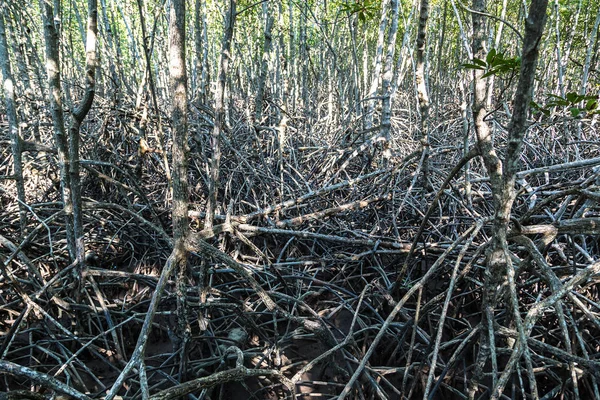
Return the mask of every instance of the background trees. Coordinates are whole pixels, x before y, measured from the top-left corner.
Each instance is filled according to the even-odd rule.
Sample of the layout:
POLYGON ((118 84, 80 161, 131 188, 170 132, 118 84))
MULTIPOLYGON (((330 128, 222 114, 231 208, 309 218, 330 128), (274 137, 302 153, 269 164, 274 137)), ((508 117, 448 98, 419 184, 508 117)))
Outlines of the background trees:
POLYGON ((596 373, 600 334, 595 300, 598 248, 598 57, 600 6, 593 1, 474 1, 469 5, 452 0, 218 1, 43 1, 0 4, 0 58, 4 91, 0 196, 0 247, 3 332, 0 354, 6 392, 35 385, 81 398, 123 396, 169 398, 191 393, 198 398, 277 398, 310 391, 339 398, 470 397, 600 397, 596 373))

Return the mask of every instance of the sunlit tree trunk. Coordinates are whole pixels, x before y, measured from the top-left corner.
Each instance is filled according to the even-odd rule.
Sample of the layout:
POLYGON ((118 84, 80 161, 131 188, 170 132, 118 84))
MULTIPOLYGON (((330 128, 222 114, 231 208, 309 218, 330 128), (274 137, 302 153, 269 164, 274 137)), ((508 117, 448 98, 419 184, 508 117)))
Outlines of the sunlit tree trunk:
MULTIPOLYGON (((26 33, 24 27, 21 26, 23 19, 18 10, 13 10, 12 15, 12 21, 9 25, 4 27, 7 32, 7 39, 10 30, 10 39, 13 44, 12 48, 18 70, 17 87, 28 99, 35 99, 35 93, 33 89, 32 82, 27 66, 25 57, 26 39, 25 40, 26 33)), ((39 118, 35 118, 38 114, 36 101, 27 101, 22 103, 21 112, 17 114, 23 122, 27 121, 27 125, 32 127, 34 137, 38 142, 40 141, 39 126, 39 118)), ((10 14, 5 14, 7 15, 6 22, 10 22, 10 14)))
POLYGON ((107 86, 109 87, 109 95, 115 96, 115 100, 116 102, 117 91, 120 85, 116 65, 118 61, 118 53, 116 49, 114 30, 110 23, 108 15, 107 2, 106 0, 101 0, 102 17, 104 33, 106 36, 106 40, 107 58, 108 66, 110 74, 110 82, 107 86))
POLYGON ((208 71, 208 41, 207 34, 206 11, 206 1, 195 0, 194 23, 195 66, 194 87, 193 86, 194 96, 199 96, 200 103, 204 103, 207 101, 208 71))
POLYGON ((564 65, 561 53, 561 51, 560 12, 560 6, 558 0, 554 0, 554 9, 555 13, 554 24, 556 39, 556 44, 555 48, 556 54, 556 61, 557 67, 556 71, 557 75, 557 83, 558 93, 563 97, 565 96, 564 77, 564 65))
POLYGON ((435 118, 439 117, 439 104, 444 102, 444 87, 442 83, 443 79, 442 76, 442 72, 444 69, 444 59, 443 55, 446 44, 447 16, 448 8, 448 0, 444 0, 442 19, 442 23, 440 35, 437 45, 436 76, 435 83, 436 87, 434 108, 435 112, 435 118))
MULTIPOLYGON (((515 185, 524 138, 527 127, 527 115, 532 97, 539 47, 545 23, 548 0, 533 0, 526 21, 519 79, 513 102, 513 113, 508 129, 508 138, 505 157, 502 162, 496 152, 492 135, 488 125, 484 118, 487 113, 485 105, 487 87, 482 70, 474 70, 474 86, 473 115, 479 149, 489 176, 492 189, 494 211, 491 247, 486 260, 487 268, 482 309, 484 330, 480 342, 480 347, 475 368, 475 373, 470 385, 469 397, 475 399, 479 381, 482 379, 487 361, 491 356, 493 371, 498 371, 495 357, 494 320, 494 309, 498 300, 498 292, 513 268, 509 253, 507 236, 512 207, 517 194, 515 185)), ((473 0, 473 53, 475 58, 485 59, 486 51, 484 47, 485 31, 484 17, 481 13, 485 11, 486 0, 473 0)), ((499 398, 506 382, 498 381, 493 374, 493 398, 499 398)), ((513 310, 518 330, 522 331, 517 310, 513 310)), ((533 398, 537 395, 534 381, 530 382, 533 398)))
POLYGON ((426 32, 429 13, 429 0, 421 0, 416 45, 416 72, 415 74, 420 115, 421 144, 423 149, 423 161, 422 170, 424 187, 429 188, 429 132, 429 118, 430 100, 428 90, 425 79, 425 57, 427 41, 426 40, 426 32))
MULTIPOLYGON (((371 128, 373 121, 373 117, 375 106, 375 98, 377 95, 381 78, 383 51, 385 36, 385 32, 388 21, 388 11, 390 0, 384 0, 382 4, 382 11, 378 34, 375 57, 373 63, 373 71, 371 77, 371 81, 367 95, 367 104, 365 118, 364 128, 367 129, 371 128)), ((363 61, 367 62, 366 59, 363 61)))
POLYGON ((262 117, 263 102, 265 87, 269 66, 269 61, 272 44, 272 30, 274 22, 273 8, 269 6, 270 2, 263 3, 263 13, 265 18, 264 37, 262 55, 260 63, 260 70, 255 101, 255 121, 260 124, 262 117))
POLYGON ((188 215, 187 142, 187 77, 185 55, 185 40, 186 36, 185 25, 185 0, 172 0, 169 19, 169 64, 170 86, 172 101, 172 109, 171 113, 173 128, 172 165, 173 204, 172 209, 173 235, 175 246, 175 264, 178 272, 177 285, 177 314, 178 318, 177 333, 180 339, 181 353, 180 374, 185 374, 187 358, 185 348, 190 337, 190 332, 186 316, 186 268, 187 254, 184 243, 188 230, 188 215))
MULTIPOLYGON (((573 48, 573 42, 578 30, 576 28, 578 25, 582 7, 582 0, 579 0, 575 14, 575 16, 570 18, 568 22, 570 26, 575 27, 567 33, 569 37, 564 46, 564 68, 566 69, 570 59, 573 48)), ((593 35, 590 35, 590 42, 598 42, 593 35)))
POLYGON ((352 94, 350 97, 350 101, 354 103, 349 107, 356 115, 358 117, 362 114, 361 110, 362 110, 360 102, 360 95, 362 91, 360 80, 360 68, 358 56, 357 33, 357 17, 349 14, 347 18, 348 27, 350 32, 352 47, 352 59, 353 63, 352 74, 352 94))
MULTIPOLYGON (((485 71, 479 70, 474 70, 473 96, 472 111, 478 147, 492 184, 492 188, 500 188, 502 176, 502 164, 495 150, 491 129, 485 119, 487 112, 486 105, 487 79, 481 77, 485 71)), ((484 329, 480 341, 480 347, 474 376, 470 388, 470 398, 474 397, 478 387, 479 382, 483 377, 485 364, 490 357, 492 358, 493 371, 497 370, 493 333, 493 308, 496 293, 494 284, 496 279, 502 279, 502 273, 499 261, 494 264, 494 281, 490 275, 486 275, 486 287, 482 307, 484 329)), ((486 0, 474 0, 472 5, 473 35, 472 53, 474 58, 485 59, 487 52, 485 48, 485 18, 480 14, 486 11, 486 0)), ((506 229, 500 222, 499 231, 494 231, 494 239, 500 252, 506 247, 506 229)), ((500 207, 502 197, 493 189, 493 201, 494 207, 500 207)))
POLYGON ((84 97, 72 113, 73 118, 69 133, 69 172, 70 178, 73 209, 73 229, 75 238, 76 250, 76 258, 81 267, 85 260, 84 256, 85 250, 84 242, 81 192, 80 177, 80 158, 79 153, 80 131, 81 125, 91 108, 94 99, 96 87, 96 74, 97 60, 96 56, 97 16, 97 0, 88 0, 88 16, 86 36, 86 42, 85 93, 84 97))
POLYGON ((302 104, 304 115, 307 115, 309 106, 308 75, 309 59, 308 61, 309 53, 309 48, 307 42, 307 20, 308 10, 310 6, 308 2, 302 2, 302 11, 300 15, 299 32, 299 59, 301 66, 301 76, 299 80, 300 84, 299 90, 301 93, 302 104))
POLYGON ((284 30, 285 23, 284 20, 284 16, 283 3, 280 1, 277 6, 277 22, 276 29, 279 33, 277 39, 275 49, 275 60, 274 93, 275 101, 279 104, 281 108, 277 108, 276 113, 277 118, 281 118, 281 111, 287 112, 287 99, 288 95, 287 90, 287 77, 286 70, 287 62, 285 59, 286 48, 284 30))
POLYGON ((297 67, 295 46, 296 40, 295 41, 296 36, 294 22, 293 9, 293 0, 288 0, 288 13, 289 35, 287 53, 287 79, 286 83, 288 96, 288 99, 291 99, 291 111, 295 111, 296 105, 297 90, 295 82, 297 82, 297 67))
POLYGON ((391 23, 388 35, 387 49, 383 73, 382 86, 382 102, 381 135, 385 139, 384 159, 388 160, 391 156, 390 143, 389 144, 391 125, 392 95, 393 91, 391 85, 394 73, 394 57, 396 45, 396 39, 398 27, 399 7, 399 0, 391 0, 391 6, 392 14, 391 23))
MULTIPOLYGON (((579 93, 584 96, 587 92, 588 86, 589 75, 592 65, 592 56, 595 52, 593 52, 595 45, 597 49, 598 43, 598 32, 600 24, 600 8, 597 13, 594 25, 591 33, 589 36, 588 47, 587 45, 585 62, 583 68, 580 88, 579 93)), ((582 121, 578 120, 576 135, 576 139, 577 141, 581 140, 582 132, 582 121)), ((578 155, 578 146, 576 146, 577 153, 578 155)))
POLYGON ((22 149, 15 99, 15 84, 13 80, 10 62, 4 19, 7 14, 6 4, 0 5, 0 62, 2 66, 3 87, 6 105, 6 110, 12 147, 14 180, 15 179, 17 191, 17 198, 19 202, 19 216, 20 228, 22 235, 25 231, 26 225, 26 202, 22 163, 22 149))
POLYGON ((391 97, 393 99, 404 77, 407 63, 407 59, 413 59, 409 54, 411 50, 409 44, 411 36, 413 24, 412 23, 413 17, 416 11, 416 5, 411 7, 409 15, 407 18, 403 18, 404 22, 404 30, 403 37, 396 63, 396 79, 393 81, 391 89, 391 97))
POLYGON ((230 0, 229 9, 227 15, 220 58, 217 86, 215 96, 215 114, 214 127, 211 136, 211 141, 212 155, 210 165, 210 171, 208 200, 205 223, 205 228, 211 228, 213 224, 217 201, 219 181, 219 173, 221 153, 220 144, 220 135, 222 134, 225 122, 226 85, 228 68, 231 55, 231 45, 233 34, 236 15, 236 0, 230 0))
MULTIPOLYGON (((496 33, 496 37, 494 43, 494 49, 500 52, 500 45, 502 37, 504 26, 504 21, 506 17, 507 7, 507 0, 503 0, 501 13, 500 14, 500 19, 498 29, 496 33)), ((491 108, 492 102, 493 91, 495 80, 493 75, 489 77, 488 84, 486 105, 487 108, 491 108)))
POLYGON ((73 210, 70 178, 69 174, 70 166, 64 120, 61 84, 59 41, 59 27, 55 26, 54 21, 54 11, 50 0, 41 0, 40 3, 44 28, 44 35, 46 47, 46 68, 48 80, 51 113, 53 122, 54 134, 58 157, 59 165, 61 190, 66 222, 65 226, 69 253, 72 260, 76 260, 76 248, 73 229, 73 210))

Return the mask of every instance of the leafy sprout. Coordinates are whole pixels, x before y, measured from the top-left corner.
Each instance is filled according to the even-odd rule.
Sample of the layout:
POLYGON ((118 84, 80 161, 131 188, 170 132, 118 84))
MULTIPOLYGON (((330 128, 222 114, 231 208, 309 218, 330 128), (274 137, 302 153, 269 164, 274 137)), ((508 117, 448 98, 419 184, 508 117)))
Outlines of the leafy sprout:
POLYGON ((495 49, 491 49, 488 53, 485 60, 477 58, 473 58, 470 63, 461 64, 463 68, 487 71, 482 75, 482 79, 493 75, 496 76, 507 74, 514 74, 519 70, 521 63, 521 57, 510 57, 501 52, 497 52, 495 49))
POLYGON ((376 13, 377 15, 379 1, 374 0, 357 0, 353 2, 347 2, 340 4, 340 9, 345 12, 349 13, 351 15, 356 14, 359 20, 363 23, 375 17, 376 13))

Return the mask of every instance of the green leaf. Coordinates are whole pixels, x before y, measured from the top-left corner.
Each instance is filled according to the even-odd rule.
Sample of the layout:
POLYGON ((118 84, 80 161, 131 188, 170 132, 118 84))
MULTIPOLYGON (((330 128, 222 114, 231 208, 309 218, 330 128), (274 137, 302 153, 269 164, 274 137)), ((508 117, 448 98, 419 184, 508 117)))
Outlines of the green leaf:
POLYGON ((575 92, 570 92, 566 94, 566 99, 573 104, 577 103, 582 100, 577 99, 579 98, 579 95, 575 92))
POLYGON ((488 64, 492 63, 492 62, 495 58, 497 53, 495 49, 491 49, 488 53, 486 57, 486 60, 488 64))
POLYGON ((558 100, 552 101, 546 104, 546 108, 547 107, 569 106, 570 104, 569 102, 561 98, 560 99, 562 100, 558 100))
POLYGON ((474 64, 477 64, 483 67, 487 67, 487 63, 486 62, 482 60, 477 58, 473 58, 473 60, 472 60, 474 64))
POLYGON ((463 64, 460 65, 464 68, 471 69, 483 70, 486 69, 478 65, 467 63, 463 64))
POLYGON ((550 94, 546 94, 550 97, 561 100, 566 100, 563 97, 549 93, 550 94))
POLYGON ((580 114, 581 110, 579 108, 575 107, 570 107, 569 110, 574 118, 577 118, 580 114))
POLYGON ((598 105, 598 103, 596 99, 591 99, 586 102, 586 107, 585 107, 587 111, 592 111, 597 109, 598 105))

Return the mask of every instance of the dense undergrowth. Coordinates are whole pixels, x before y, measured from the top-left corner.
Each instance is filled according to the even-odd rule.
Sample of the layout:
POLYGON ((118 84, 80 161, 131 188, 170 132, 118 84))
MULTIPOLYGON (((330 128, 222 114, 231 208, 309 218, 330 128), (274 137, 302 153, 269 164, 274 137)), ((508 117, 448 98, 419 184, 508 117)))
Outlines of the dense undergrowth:
MULTIPOLYGON (((600 233, 598 135, 591 121, 534 115, 527 136, 510 238, 514 277, 500 293, 491 362, 477 367, 478 336, 493 329, 481 325, 486 248, 490 236, 491 196, 485 170, 476 157, 443 188, 442 184, 463 156, 464 121, 458 104, 448 104, 432 123, 428 184, 424 185, 420 143, 409 97, 398 99, 392 120, 391 160, 383 159, 377 131, 363 132, 362 121, 344 120, 334 125, 311 114, 287 115, 287 126, 281 126, 281 110, 268 108, 273 118, 257 126, 248 118, 243 98, 229 105, 228 130, 222 138, 223 153, 217 226, 203 230, 212 110, 191 102, 189 132, 190 226, 193 232, 245 269, 244 277, 228 264, 200 252, 189 255, 184 299, 177 298, 175 281, 184 278, 172 276, 161 299, 146 346, 146 382, 132 371, 120 393, 125 398, 140 398, 145 390, 152 395, 177 396, 169 391, 184 382, 197 382, 190 392, 196 398, 286 398, 295 393, 333 399, 347 389, 351 398, 464 398, 478 372, 479 394, 485 396, 509 364, 519 332, 514 312, 514 300, 524 321, 531 324, 525 353, 516 361, 505 396, 525 399, 535 386, 541 398, 599 398, 600 332, 597 276, 600 233), (189 329, 184 339, 175 335, 177 301, 184 301, 189 329), (257 281, 278 308, 269 307, 246 276, 257 281), (569 142, 562 133, 578 129, 581 123, 581 141, 569 142), (515 284, 518 299, 511 298, 508 286, 515 284), (360 372, 358 382, 351 386, 353 374, 360 372)), ((0 257, 3 267, 0 282, 1 360, 29 367, 32 372, 3 375, 5 390, 33 390, 28 396, 45 395, 51 388, 75 397, 102 398, 131 357, 159 276, 172 251, 168 176, 169 118, 148 117, 126 101, 116 104, 100 99, 82 129, 82 180, 88 268, 79 280, 68 260, 56 158, 49 149, 24 153, 28 208, 26 233, 20 234, 16 196, 10 180, 0 182, 0 257)), ((32 140, 36 128, 43 138, 52 138, 49 114, 25 125, 22 136, 32 140)), ((2 146, 0 173, 11 176, 11 158, 8 146, 2 146)), ((498 112, 491 122, 499 145, 503 145, 504 121, 498 112)))

